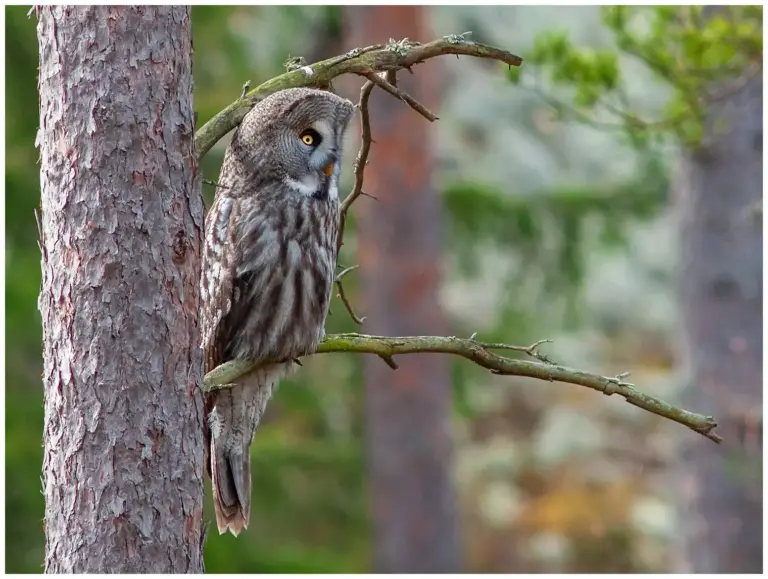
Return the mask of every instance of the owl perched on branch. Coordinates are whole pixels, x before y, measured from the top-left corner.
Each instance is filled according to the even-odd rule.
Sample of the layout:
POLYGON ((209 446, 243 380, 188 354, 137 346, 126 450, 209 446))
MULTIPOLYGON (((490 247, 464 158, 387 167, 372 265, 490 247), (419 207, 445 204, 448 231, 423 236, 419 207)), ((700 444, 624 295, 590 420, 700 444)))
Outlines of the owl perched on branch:
POLYGON ((266 362, 259 369, 239 379, 235 386, 206 395, 206 407, 209 466, 218 530, 237 534, 249 525, 251 486, 249 445, 278 380, 293 368, 295 359, 314 351, 322 339, 336 270, 336 238, 339 225, 339 204, 338 193, 343 134, 354 110, 352 103, 329 92, 309 89, 286 89, 263 99, 247 114, 229 144, 220 173, 215 200, 207 216, 201 292, 201 330, 206 372, 230 360, 245 359, 266 362))

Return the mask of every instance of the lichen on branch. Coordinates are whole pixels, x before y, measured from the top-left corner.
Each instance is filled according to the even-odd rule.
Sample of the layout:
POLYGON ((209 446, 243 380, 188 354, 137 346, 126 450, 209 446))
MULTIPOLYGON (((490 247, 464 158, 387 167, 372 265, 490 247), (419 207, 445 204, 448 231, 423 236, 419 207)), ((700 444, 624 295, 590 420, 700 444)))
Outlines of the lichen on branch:
MULTIPOLYGON (((327 336, 317 349, 317 354, 345 352, 375 354, 394 369, 398 369, 393 357, 402 354, 444 353, 462 357, 498 375, 529 377, 554 382, 561 382, 587 387, 607 395, 617 394, 633 405, 683 425, 718 443, 723 439, 713 431, 717 425, 713 417, 687 411, 638 390, 635 385, 624 381, 628 373, 613 377, 607 377, 570 368, 556 364, 538 352, 538 347, 544 340, 529 346, 484 343, 472 338, 426 336, 392 337, 347 333, 327 336), (536 361, 513 359, 496 354, 491 350, 510 350, 523 352, 533 357, 536 361)), ((206 392, 229 387, 240 377, 256 369, 258 364, 244 360, 236 360, 217 367, 205 376, 204 385, 206 392)))
POLYGON ((510 66, 519 66, 523 59, 502 49, 467 40, 462 35, 452 35, 424 44, 410 41, 406 39, 352 50, 343 55, 297 68, 271 79, 248 91, 202 126, 195 135, 195 146, 199 161, 216 143, 239 124, 247 113, 256 103, 270 94, 286 88, 327 86, 331 80, 344 74, 368 75, 372 73, 408 69, 431 58, 448 54, 472 56, 500 61, 510 66))

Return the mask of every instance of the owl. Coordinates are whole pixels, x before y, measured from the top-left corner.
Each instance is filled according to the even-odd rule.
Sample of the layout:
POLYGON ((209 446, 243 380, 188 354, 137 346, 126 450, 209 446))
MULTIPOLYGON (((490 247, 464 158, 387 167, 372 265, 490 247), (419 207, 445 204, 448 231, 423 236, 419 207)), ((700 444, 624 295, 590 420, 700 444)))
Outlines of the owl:
POLYGON ((322 339, 336 270, 336 239, 339 226, 339 201, 338 192, 343 134, 355 108, 351 102, 326 91, 298 88, 279 91, 261 101, 246 115, 226 150, 214 201, 207 216, 203 262, 200 321, 206 373, 226 361, 246 359, 264 362, 260 368, 238 379, 234 386, 206 395, 207 466, 212 483, 215 514, 219 532, 237 535, 249 524, 251 495, 251 472, 249 446, 277 382, 294 368, 296 358, 313 352, 322 339))

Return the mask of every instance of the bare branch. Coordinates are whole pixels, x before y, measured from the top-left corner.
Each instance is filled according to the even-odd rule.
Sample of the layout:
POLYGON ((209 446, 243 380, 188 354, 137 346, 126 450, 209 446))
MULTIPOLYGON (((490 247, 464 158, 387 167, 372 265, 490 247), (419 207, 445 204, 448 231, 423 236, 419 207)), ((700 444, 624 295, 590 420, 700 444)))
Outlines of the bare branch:
POLYGON ((411 96, 386 80, 376 73, 369 73, 364 75, 369 80, 390 94, 402 100, 417 112, 431 122, 438 120, 437 116, 411 96))
MULTIPOLYGON (((339 225, 337 236, 337 261, 339 256, 343 242, 348 211, 351 205, 360 195, 364 195, 375 198, 363 192, 364 172, 372 141, 368 105, 369 97, 375 85, 370 81, 365 83, 361 90, 360 99, 358 105, 361 115, 361 142, 354 166, 354 174, 355 180, 352 191, 347 196, 340 206, 339 225)), ((338 291, 337 295, 356 324, 361 325, 365 318, 361 318, 356 315, 345 293, 342 281, 344 276, 359 266, 352 266, 338 274, 335 281, 338 291)))
POLYGON ((211 180, 203 179, 201 183, 205 184, 216 187, 216 188, 229 189, 230 187, 211 180))
POLYGON ((496 60, 511 66, 520 66, 522 58, 501 49, 467 40, 455 35, 422 44, 415 43, 405 40, 350 51, 346 54, 292 70, 263 83, 250 91, 216 115, 198 130, 195 137, 196 152, 199 160, 222 138, 239 124, 250 109, 263 98, 282 89, 305 86, 326 86, 333 78, 349 73, 363 75, 374 72, 407 69, 428 59, 447 54, 465 55, 496 60))
MULTIPOLYGON (((623 382, 624 374, 614 377, 607 377, 589 373, 555 364, 506 358, 493 353, 491 349, 505 349, 522 351, 535 356, 535 349, 542 341, 527 347, 518 347, 501 344, 487 344, 468 338, 427 336, 393 337, 352 334, 328 335, 318 348, 317 353, 348 352, 376 354, 395 369, 393 357, 400 354, 433 353, 451 354, 465 358, 495 374, 521 376, 573 384, 587 387, 607 395, 617 394, 633 405, 683 425, 717 443, 723 439, 713 431, 717 425, 713 417, 687 411, 640 391, 631 383, 623 382)), ((211 391, 227 387, 239 377, 254 370, 259 365, 253 362, 238 360, 220 365, 206 375, 204 381, 205 391, 211 391)))
POLYGON ((352 271, 356 270, 360 266, 356 265, 345 269, 337 275, 335 281, 338 291, 337 295, 344 305, 354 322, 360 325, 365 321, 365 317, 361 318, 356 315, 349 301, 345 294, 342 282, 343 277, 352 271))
MULTIPOLYGON (((374 86, 378 86, 404 101, 430 121, 437 120, 437 117, 412 97, 396 87, 395 71, 391 70, 384 73, 391 81, 386 80, 376 73, 364 74, 370 80, 365 83, 361 90, 361 94, 358 106, 361 114, 361 143, 354 167, 355 182, 352 191, 345 199, 340 208, 340 222, 337 237, 337 257, 341 250, 348 212, 353 202, 361 195, 367 196, 377 200, 376 197, 367 194, 363 191, 364 173, 372 142, 368 102, 374 86)), ((361 318, 356 315, 345 293, 341 278, 358 266, 347 269, 339 274, 336 279, 339 297, 353 320, 357 324, 362 324, 365 318, 361 318)), ((396 368, 392 359, 384 359, 391 367, 396 368)))
POLYGON ((340 219, 339 228, 337 236, 337 257, 343 244, 343 239, 348 211, 350 206, 362 193, 365 167, 372 142, 368 106, 368 101, 374 85, 371 81, 365 83, 361 90, 360 100, 358 105, 361 113, 361 142, 359 151, 354 166, 354 175, 355 179, 352 192, 345 198, 340 207, 340 219))
MULTIPOLYGON (((546 339, 542 339, 529 346, 525 347, 509 345, 501 343, 484 343, 482 344, 485 349, 498 349, 518 351, 522 352, 540 361, 551 365, 553 362, 549 357, 542 353, 538 352, 538 347, 545 343, 552 343, 552 340, 546 339)), ((469 339, 474 339, 474 335, 473 337, 469 339)))
POLYGON ((239 98, 242 100, 250 89, 251 82, 252 81, 248 80, 243 84, 242 88, 241 93, 239 98))
POLYGON ((340 282, 345 276, 359 268, 359 265, 355 265, 353 266, 347 267, 337 274, 335 281, 340 282))

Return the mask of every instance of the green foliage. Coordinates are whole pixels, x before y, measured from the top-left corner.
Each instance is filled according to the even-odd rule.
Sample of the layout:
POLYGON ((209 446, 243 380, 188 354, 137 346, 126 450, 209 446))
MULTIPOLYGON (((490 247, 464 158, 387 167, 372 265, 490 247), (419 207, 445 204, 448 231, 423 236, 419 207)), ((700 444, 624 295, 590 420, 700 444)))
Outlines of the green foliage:
POLYGON ((36 304, 41 274, 34 211, 39 202, 39 168, 34 144, 38 121, 36 74, 37 66, 37 49, 35 20, 27 17, 28 6, 6 7, 6 164, 5 187, 6 229, 6 369, 5 373, 6 425, 5 453, 6 461, 6 528, 14 531, 6 534, 6 549, 8 570, 40 573, 42 569, 44 538, 42 524, 44 504, 40 488, 42 413, 42 362, 40 356, 41 332, 36 304))
POLYGON ((548 62, 556 63, 551 72, 553 81, 558 84, 569 84, 577 87, 574 99, 576 105, 580 107, 592 107, 596 105, 601 95, 616 88, 619 79, 618 58, 614 50, 606 49, 577 48, 573 47, 564 33, 545 33, 537 38, 531 53, 527 55, 527 61, 534 65, 540 65, 548 62))
POLYGON ((636 181, 599 189, 591 187, 565 187, 524 196, 506 193, 480 183, 456 183, 446 188, 444 199, 451 216, 450 250, 457 259, 464 275, 475 276, 479 273, 480 255, 490 246, 520 263, 509 282, 510 288, 522 284, 524 280, 541 278, 539 297, 542 306, 565 292, 575 297, 584 279, 587 245, 583 240, 596 232, 603 246, 608 248, 623 249, 627 242, 625 231, 629 222, 654 217, 665 203, 668 185, 665 168, 657 157, 649 156, 638 169, 640 178, 636 181))
POLYGON ((688 147, 696 146, 701 140, 703 107, 739 85, 743 79, 762 72, 762 6, 730 6, 721 8, 694 6, 608 6, 602 8, 603 22, 612 33, 616 49, 611 47, 602 49, 574 46, 565 33, 552 31, 538 36, 526 58, 526 67, 509 75, 511 81, 517 83, 533 82, 528 77, 534 75, 537 82, 544 76, 551 86, 571 88, 573 107, 555 102, 557 112, 564 116, 569 113, 578 120, 605 124, 604 119, 624 130, 631 143, 640 147, 671 138, 688 147), (639 60, 662 82, 672 88, 672 98, 657 118, 642 118, 629 101, 619 61, 620 54, 639 60))

